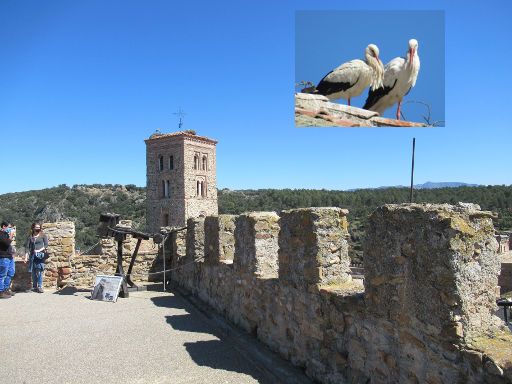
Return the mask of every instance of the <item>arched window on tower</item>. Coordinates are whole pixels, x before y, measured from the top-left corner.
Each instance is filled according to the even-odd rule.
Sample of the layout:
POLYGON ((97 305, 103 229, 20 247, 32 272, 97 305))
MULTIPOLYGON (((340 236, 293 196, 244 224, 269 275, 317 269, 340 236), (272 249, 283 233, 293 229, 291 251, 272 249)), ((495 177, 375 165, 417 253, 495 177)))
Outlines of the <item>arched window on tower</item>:
POLYGON ((199 179, 196 183, 196 196, 200 196, 200 182, 199 179))
POLYGON ((170 197, 170 182, 171 181, 167 180, 165 182, 165 197, 168 198, 170 197))
POLYGON ((169 159, 169 170, 173 170, 174 168, 174 161, 173 156, 170 156, 169 159))
POLYGON ((194 157, 194 170, 198 170, 199 168, 199 156, 196 154, 194 157))
POLYGON ((204 156, 202 158, 202 170, 207 170, 207 158, 208 157, 204 156))
POLYGON ((166 187, 165 182, 163 179, 161 182, 162 187, 161 192, 162 198, 165 198, 166 196, 166 187))
POLYGON ((164 167, 164 160, 163 156, 159 156, 159 163, 158 167, 159 171, 163 171, 164 167))
POLYGON ((163 214, 162 219, 162 226, 169 226, 169 214, 165 213, 167 214, 163 214))

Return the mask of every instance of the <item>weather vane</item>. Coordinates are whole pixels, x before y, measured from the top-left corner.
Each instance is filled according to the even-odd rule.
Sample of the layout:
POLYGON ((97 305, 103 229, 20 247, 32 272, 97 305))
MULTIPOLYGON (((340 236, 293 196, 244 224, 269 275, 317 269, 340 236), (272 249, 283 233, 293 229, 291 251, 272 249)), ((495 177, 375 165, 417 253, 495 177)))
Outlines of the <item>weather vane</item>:
POLYGON ((173 113, 173 114, 178 116, 179 118, 179 128, 180 130, 183 124, 183 117, 187 114, 180 108, 182 107, 179 107, 177 112, 173 113))

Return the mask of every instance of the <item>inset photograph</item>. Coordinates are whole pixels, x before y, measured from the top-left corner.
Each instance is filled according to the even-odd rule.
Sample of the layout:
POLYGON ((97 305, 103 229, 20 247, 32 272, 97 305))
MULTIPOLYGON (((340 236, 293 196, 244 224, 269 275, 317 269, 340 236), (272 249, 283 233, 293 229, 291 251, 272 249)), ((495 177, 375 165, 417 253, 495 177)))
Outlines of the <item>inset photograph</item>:
POLYGON ((445 127, 445 11, 297 11, 295 21, 295 127, 445 127))

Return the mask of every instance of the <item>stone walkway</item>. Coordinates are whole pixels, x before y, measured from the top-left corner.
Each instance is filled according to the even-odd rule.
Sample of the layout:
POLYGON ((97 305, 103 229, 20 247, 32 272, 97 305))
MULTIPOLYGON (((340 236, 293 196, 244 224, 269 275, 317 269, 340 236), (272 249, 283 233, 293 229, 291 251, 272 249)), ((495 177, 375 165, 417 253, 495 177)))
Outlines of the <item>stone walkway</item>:
POLYGON ((169 383, 264 383, 275 382, 252 361, 250 353, 242 353, 231 340, 222 337, 217 328, 200 312, 181 297, 168 293, 147 291, 131 293, 128 299, 119 299, 117 303, 100 302, 88 300, 89 292, 71 290, 67 292, 19 293, 13 298, 0 301, 0 340, 2 352, 0 368, 0 381, 6 383, 169 383))

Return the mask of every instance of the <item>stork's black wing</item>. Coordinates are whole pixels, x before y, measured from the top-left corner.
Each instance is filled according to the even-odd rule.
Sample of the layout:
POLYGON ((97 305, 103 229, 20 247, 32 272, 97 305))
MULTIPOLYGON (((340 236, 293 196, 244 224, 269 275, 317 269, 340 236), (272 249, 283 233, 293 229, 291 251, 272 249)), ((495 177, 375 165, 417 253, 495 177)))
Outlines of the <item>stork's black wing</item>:
POLYGON ((363 107, 363 109, 368 109, 375 105, 381 98, 385 96, 396 86, 397 80, 396 78, 394 82, 391 87, 386 86, 372 90, 370 87, 369 91, 368 96, 365 103, 363 107))
POLYGON ((316 88, 317 93, 327 96, 335 93, 345 91, 349 89, 355 85, 359 80, 359 76, 355 83, 347 82, 335 82, 329 81, 328 77, 333 72, 331 71, 320 81, 316 88))

